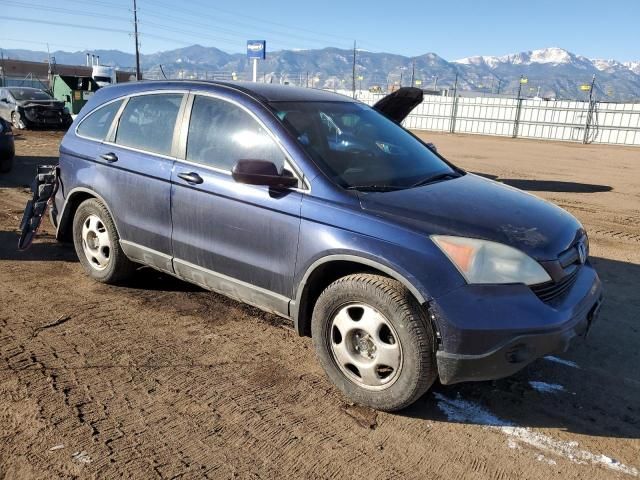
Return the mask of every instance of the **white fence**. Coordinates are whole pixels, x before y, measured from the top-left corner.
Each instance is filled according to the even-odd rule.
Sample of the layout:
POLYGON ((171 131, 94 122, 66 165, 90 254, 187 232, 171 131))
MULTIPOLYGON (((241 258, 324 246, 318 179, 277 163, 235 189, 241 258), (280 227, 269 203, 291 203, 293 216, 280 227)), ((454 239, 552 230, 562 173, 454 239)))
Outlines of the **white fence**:
MULTIPOLYGON (((624 103, 588 102, 559 100, 549 101, 533 99, 523 99, 491 97, 450 97, 425 95, 423 103, 417 106, 405 121, 404 126, 411 129, 456 133, 463 133, 602 144, 640 145, 640 103, 624 103)), ((357 93, 357 99, 372 105, 384 95, 361 91, 357 93)), ((351 91, 340 91, 339 93, 351 96, 351 91)))

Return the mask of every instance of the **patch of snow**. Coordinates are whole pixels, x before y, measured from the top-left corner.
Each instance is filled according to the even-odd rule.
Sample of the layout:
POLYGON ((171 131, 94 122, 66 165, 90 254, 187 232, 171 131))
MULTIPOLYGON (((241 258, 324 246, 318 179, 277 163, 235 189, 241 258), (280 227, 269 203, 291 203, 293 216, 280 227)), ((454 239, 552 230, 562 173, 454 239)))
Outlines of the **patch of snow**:
POLYGON ((635 73, 640 75, 640 61, 631 61, 629 62, 623 62, 623 65, 630 70, 635 73))
POLYGON ((84 451, 80 451, 73 453, 72 458, 75 462, 80 463, 87 464, 91 463, 92 459, 91 458, 86 451, 82 450, 84 451))
POLYGON ((634 477, 638 476, 638 469, 632 466, 627 466, 612 458, 602 454, 593 453, 587 450, 578 449, 579 445, 575 440, 569 442, 555 439, 547 435, 533 431, 529 428, 518 426, 512 422, 499 418, 478 404, 463 399, 459 396, 455 399, 450 399, 438 392, 434 393, 439 408, 447 417, 450 421, 479 424, 501 432, 515 442, 519 442, 533 447, 565 458, 575 463, 582 464, 590 463, 594 465, 601 465, 605 467, 634 477))
POLYGON ((553 356, 545 356, 544 358, 545 360, 560 364, 574 368, 580 369, 579 365, 576 363, 572 361, 553 356))
POLYGON ((537 460, 548 464, 549 465, 556 465, 557 463, 555 460, 551 459, 550 459, 541 454, 538 454, 536 457, 537 460))
POLYGON ((559 384, 553 384, 540 381, 529 381, 530 386, 537 391, 544 393, 553 393, 564 392, 565 390, 564 386, 559 384))
POLYGON ((531 51, 529 63, 548 64, 567 64, 572 62, 572 55, 567 51, 563 49, 554 47, 531 51))

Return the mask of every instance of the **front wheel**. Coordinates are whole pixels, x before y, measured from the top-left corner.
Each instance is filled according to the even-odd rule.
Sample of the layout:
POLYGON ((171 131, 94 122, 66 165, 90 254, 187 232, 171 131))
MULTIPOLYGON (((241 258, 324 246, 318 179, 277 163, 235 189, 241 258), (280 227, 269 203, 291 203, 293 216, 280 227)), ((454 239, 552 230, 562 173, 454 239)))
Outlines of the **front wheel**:
POLYGON ((357 403, 381 410, 394 411, 408 406, 424 394, 437 378, 437 369, 435 361, 435 335, 425 311, 406 288, 396 280, 373 274, 354 274, 339 279, 327 287, 317 300, 312 316, 312 336, 319 360, 330 380, 349 398, 357 403))
POLYGON ((73 222, 73 236, 74 246, 78 257, 85 270, 93 279, 105 283, 118 283, 129 277, 135 269, 135 264, 126 257, 120 246, 118 233, 114 223, 106 207, 96 199, 90 199, 83 202, 76 211, 73 222))

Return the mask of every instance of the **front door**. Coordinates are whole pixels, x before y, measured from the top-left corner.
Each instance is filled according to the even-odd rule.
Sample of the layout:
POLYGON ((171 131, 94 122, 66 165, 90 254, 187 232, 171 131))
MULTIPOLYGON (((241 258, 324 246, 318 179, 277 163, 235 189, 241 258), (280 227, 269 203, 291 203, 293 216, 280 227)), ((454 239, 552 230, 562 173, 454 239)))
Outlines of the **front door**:
POLYGON ((272 161, 282 169, 285 165, 285 154, 258 120, 237 104, 215 97, 195 94, 189 119, 185 158, 176 162, 172 179, 172 205, 174 270, 183 278, 251 304, 282 314, 288 314, 288 304, 293 295, 293 281, 300 223, 301 193, 295 189, 275 191, 267 187, 237 184, 230 175, 232 167, 239 159, 255 159, 272 161))

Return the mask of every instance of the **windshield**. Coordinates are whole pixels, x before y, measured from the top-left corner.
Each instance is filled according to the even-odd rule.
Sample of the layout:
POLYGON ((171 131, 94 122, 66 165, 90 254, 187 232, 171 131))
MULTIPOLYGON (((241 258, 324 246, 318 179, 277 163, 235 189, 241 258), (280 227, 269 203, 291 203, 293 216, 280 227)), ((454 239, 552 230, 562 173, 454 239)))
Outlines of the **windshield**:
POLYGON ((25 88, 27 89, 13 88, 9 88, 8 90, 15 99, 19 101, 30 100, 35 100, 33 101, 42 100, 50 100, 53 98, 45 92, 41 90, 33 89, 25 88))
POLYGON ((336 183, 345 188, 409 188, 436 176, 456 175, 455 171, 422 143, 398 125, 373 109, 363 104, 347 102, 271 102, 279 118, 321 169, 336 183))
POLYGON ((111 78, 106 76, 94 76, 94 80, 97 82, 100 82, 111 83, 111 78))

